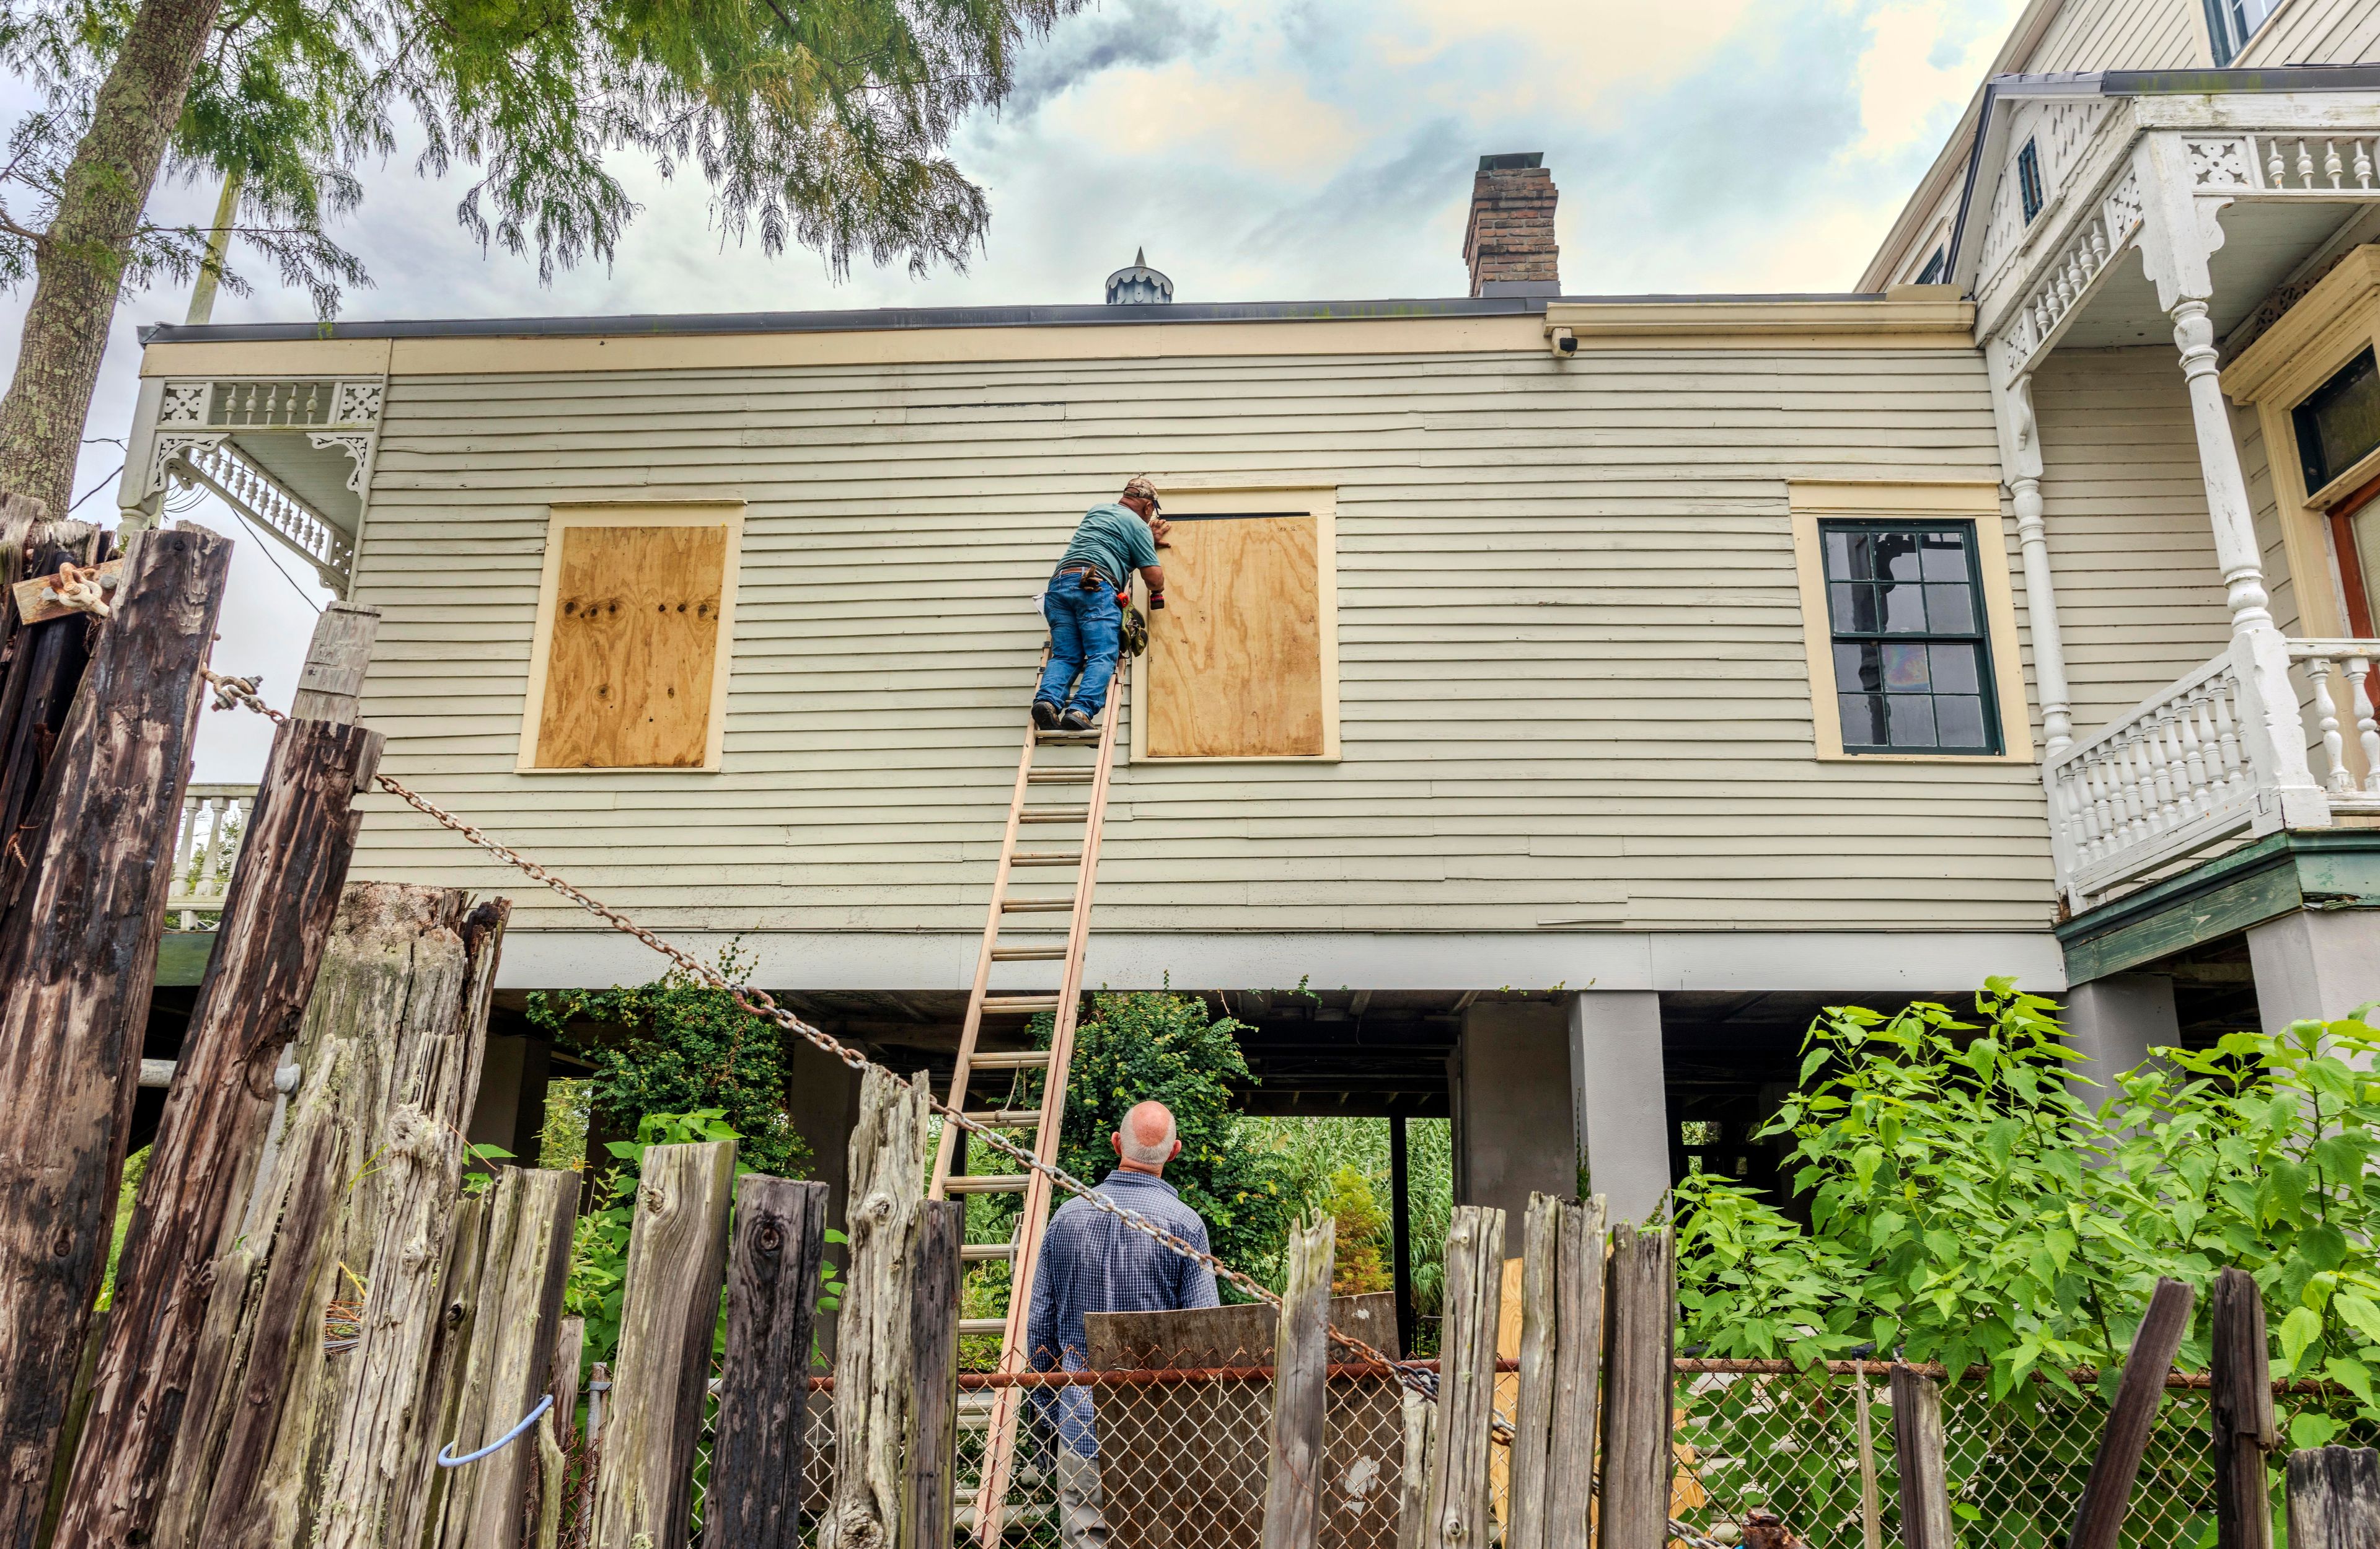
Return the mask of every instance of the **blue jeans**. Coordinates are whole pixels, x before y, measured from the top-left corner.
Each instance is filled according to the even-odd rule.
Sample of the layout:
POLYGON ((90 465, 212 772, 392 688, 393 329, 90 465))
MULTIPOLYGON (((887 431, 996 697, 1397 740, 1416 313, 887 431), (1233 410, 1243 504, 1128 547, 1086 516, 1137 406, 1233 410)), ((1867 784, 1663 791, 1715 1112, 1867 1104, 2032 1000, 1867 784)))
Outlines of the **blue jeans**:
POLYGON ((1114 589, 1095 578, 1091 589, 1084 589, 1080 575, 1053 575, 1043 599, 1043 611, 1050 630, 1051 654, 1036 693, 1037 699, 1097 717, 1102 708, 1116 667, 1121 645, 1121 611, 1114 589))

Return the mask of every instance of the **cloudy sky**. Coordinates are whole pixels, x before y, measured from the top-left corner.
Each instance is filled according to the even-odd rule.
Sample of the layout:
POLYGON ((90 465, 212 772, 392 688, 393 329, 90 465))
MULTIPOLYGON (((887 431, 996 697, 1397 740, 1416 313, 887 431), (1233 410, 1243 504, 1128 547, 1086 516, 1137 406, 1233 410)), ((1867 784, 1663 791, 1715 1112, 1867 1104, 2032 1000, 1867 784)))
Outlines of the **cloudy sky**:
MULTIPOLYGON (((1485 151, 1543 151, 1560 192, 1561 276, 1570 294, 1817 291, 1848 289, 1985 71, 2021 0, 1102 0, 1029 50, 1008 103, 964 127, 953 153, 989 193, 994 215, 985 248, 965 274, 861 270, 837 285, 815 255, 722 244, 699 175, 626 171, 642 210, 612 265, 565 272, 542 288, 528 263, 480 250, 453 219, 464 180, 419 181, 403 155, 368 173, 366 203, 338 236, 366 260, 375 285, 346 297, 346 318, 492 316, 1099 300, 1102 278, 1143 246, 1184 301, 1462 295, 1461 236, 1475 158, 1485 151)), ((216 506, 200 516, 241 538, 217 661, 230 671, 264 670, 273 697, 285 699, 322 593, 292 580, 295 558, 261 544, 216 506)), ((113 335, 76 492, 110 483, 133 398, 139 323, 183 317, 184 293, 128 296, 113 335)), ((262 764, 261 728, 221 717, 201 743, 200 779, 251 779, 262 764)), ((215 321, 310 320, 308 298, 261 277, 251 296, 223 296, 215 321)), ((161 188, 156 211, 173 220, 204 220, 212 188, 161 188)), ((0 89, 0 109, 13 118, 32 96, 21 80, 0 89)), ((0 296, 0 324, 12 338, 23 296, 0 296)), ((113 493, 97 492, 83 513, 108 512, 113 493)))

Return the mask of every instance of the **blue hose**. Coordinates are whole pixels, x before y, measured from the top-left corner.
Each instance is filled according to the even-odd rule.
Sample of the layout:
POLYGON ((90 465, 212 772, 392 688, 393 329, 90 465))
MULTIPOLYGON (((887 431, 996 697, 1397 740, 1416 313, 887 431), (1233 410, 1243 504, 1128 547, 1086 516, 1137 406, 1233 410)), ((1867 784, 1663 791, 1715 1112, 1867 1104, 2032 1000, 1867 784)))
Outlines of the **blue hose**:
POLYGON ((497 1441, 463 1457, 450 1457, 452 1443, 442 1448, 436 1460, 441 1468, 454 1468, 480 1460, 500 1450, 524 1434, 551 1409, 554 1400, 550 1391, 527 1416, 497 1441))

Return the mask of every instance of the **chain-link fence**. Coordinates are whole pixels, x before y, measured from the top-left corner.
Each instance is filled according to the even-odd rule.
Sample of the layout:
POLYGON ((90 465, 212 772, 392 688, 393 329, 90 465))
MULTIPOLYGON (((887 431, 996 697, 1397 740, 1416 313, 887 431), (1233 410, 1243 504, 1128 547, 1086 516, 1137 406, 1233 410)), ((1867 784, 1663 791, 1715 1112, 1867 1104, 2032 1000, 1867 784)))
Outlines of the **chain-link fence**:
MULTIPOLYGON (((1026 1379, 1002 1543, 1009 1549, 1070 1549, 1101 1541, 1116 1549, 1255 1549, 1262 1519, 1271 1402, 1269 1358, 1235 1353, 1197 1367, 1058 1374, 1026 1379)), ((1741 1542, 1749 1519, 1766 1512, 1811 1549, 1854 1549, 1900 1542, 1892 1400, 1884 1365, 1808 1374, 1779 1371, 1776 1362, 1678 1361, 1672 1516, 1697 1536, 1720 1545, 1741 1542)), ((1961 1542, 1971 1549, 2058 1549, 2070 1526, 2107 1417, 2107 1394, 2085 1374, 2078 1395, 2040 1380, 1995 1400, 1978 1380, 1948 1385, 1942 1394, 1948 1472, 1961 1542)), ((1406 1494, 1410 1443, 1400 1386, 1384 1369, 1334 1367, 1327 1396, 1322 1543, 1329 1549, 1393 1549, 1406 1494)), ((2137 1549, 2187 1549, 2215 1542, 2204 1380, 2175 1376, 2155 1430, 2122 1540, 2137 1549)), ((955 1538, 971 1542, 977 1491, 1002 1378, 972 1372, 961 1377, 955 1538)), ((815 1524, 833 1494, 835 1444, 832 1382, 814 1375, 808 1411, 804 1514, 815 1524)), ((2343 1426, 2356 1406, 2347 1395, 2301 1382, 2280 1386, 2277 1398, 2284 1444, 2301 1415, 2343 1426)), ((1492 1449, 1488 1484, 1493 1522, 1502 1525, 1510 1458, 1501 1444, 1492 1449)), ((697 1466, 695 1542, 709 1473, 709 1411, 697 1466)), ((2380 1439, 2350 1425, 2336 1439, 2364 1446, 2380 1439)), ((1515 1377, 1500 1379, 1498 1407, 1510 1413, 1515 1377)))

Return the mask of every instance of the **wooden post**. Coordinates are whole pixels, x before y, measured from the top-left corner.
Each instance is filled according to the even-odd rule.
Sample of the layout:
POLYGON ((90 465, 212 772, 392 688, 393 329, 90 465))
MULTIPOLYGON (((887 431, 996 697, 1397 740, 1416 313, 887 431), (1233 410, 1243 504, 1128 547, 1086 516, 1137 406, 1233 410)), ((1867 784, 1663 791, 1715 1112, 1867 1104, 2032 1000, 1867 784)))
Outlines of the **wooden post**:
POLYGON ((922 1071, 908 1086, 872 1065, 863 1072, 858 1117, 849 1145, 847 1290, 838 1313, 835 1405, 837 1453, 833 1495, 818 1535, 819 1549, 878 1549, 897 1540, 902 1494, 902 1457, 911 1403, 908 1386, 914 1367, 908 1348, 913 1269, 904 1251, 924 1190, 929 1086, 922 1071))
POLYGON ((1548 1549, 1548 1494, 1550 1437, 1557 1383, 1555 1364, 1563 1203, 1553 1195, 1532 1193, 1525 1216, 1521 1287, 1519 1364, 1509 1484, 1507 1549, 1548 1549))
POLYGON ((2163 1405, 2166 1379, 2189 1325, 2195 1293, 2187 1284, 2170 1279, 2160 1279, 2132 1345, 2113 1407, 2082 1495, 2068 1549, 2118 1549, 2120 1531, 2154 1424, 2163 1405))
POLYGON ((690 1513, 692 1470, 722 1291, 735 1146, 730 1142, 652 1146, 646 1151, 636 1195, 618 1345, 595 1495, 590 1549, 632 1549, 685 1543, 690 1513))
POLYGON ((2380 1451, 2337 1446, 2293 1451, 2287 1464, 2288 1528, 2290 1549, 2368 1549, 2380 1540, 2380 1451))
MULTIPOLYGON (((39 838, 41 817, 36 802, 66 720, 103 625, 91 616, 73 613, 24 626, 10 598, 7 612, 13 623, 6 652, 6 673, 0 686, 0 907, 12 901, 39 838)), ((93 531, 85 523, 42 523, 29 531, 27 575, 55 575, 62 562, 85 563, 93 531)))
POLYGON ((708 1549, 798 1549, 813 1312, 824 1238, 829 1185, 752 1175, 738 1180, 728 1274, 726 1346, 703 1529, 708 1549))
POLYGON ((909 1252, 914 1277, 908 1334, 914 1401, 907 1427, 897 1549, 951 1549, 957 1486, 958 1321, 963 1267, 961 1249, 965 1232, 965 1201, 921 1201, 913 1211, 909 1252))
POLYGON ((1590 1542, 1590 1496, 1597 1459, 1606 1300, 1606 1198, 1599 1195, 1561 1207, 1558 1250, 1552 1407, 1546 1488, 1546 1543, 1548 1549, 1585 1549, 1590 1542))
POLYGON ((1428 1489, 1437 1426, 1438 1405, 1412 1389, 1402 1389, 1402 1452, 1400 1482, 1397 1549, 1424 1549, 1427 1542, 1428 1489))
POLYGON ((2211 1364, 2210 1411, 2218 1549, 2272 1549, 2272 1523, 2265 1457, 2278 1446, 2270 1380, 2265 1313, 2259 1289, 2251 1276, 2235 1266, 2219 1271, 2210 1292, 2211 1364))
POLYGON ((1318 1541, 1329 1341, 1327 1333, 1335 1246, 1335 1222, 1326 1215, 1293 1225, 1285 1252, 1285 1290, 1279 1315, 1275 1346, 1269 1471, 1260 1541, 1263 1549, 1313 1549, 1318 1541))
MULTIPOLYGON (((431 1434, 432 1449, 451 1442, 456 1454, 479 1450, 510 1431, 550 1388, 580 1184, 577 1172, 502 1168, 487 1195, 488 1227, 480 1265, 470 1340, 451 1430, 431 1434)), ((444 1549, 519 1543, 534 1452, 515 1444, 468 1468, 438 1471, 449 1476, 442 1513, 429 1542, 444 1549)))
MULTIPOLYGON (((467 1389, 468 1367, 480 1320, 481 1290, 494 1291, 484 1272, 490 1244, 492 1195, 467 1195, 455 1202, 439 1281, 441 1308, 419 1387, 419 1402, 429 1437, 452 1437, 460 1430, 467 1389)), ((448 1494, 460 1482, 452 1471, 432 1467, 422 1481, 427 1498, 423 1513, 431 1549, 445 1514, 448 1494)))
POLYGON ((1418 1323, 1412 1281, 1412 1263, 1408 1141, 1406 1118, 1401 1114, 1390 1117, 1391 1267, 1392 1291, 1395 1302, 1400 1352, 1412 1352, 1418 1323))
MULTIPOLYGON (((464 1160, 464 1133, 477 1094, 499 943, 510 904, 501 900, 480 902, 463 918, 445 922, 461 950, 445 962, 455 977, 434 985, 414 984, 424 999, 403 1007, 399 1019, 421 1023, 421 1034, 407 1041, 417 1063, 395 1075, 394 1100, 370 1163, 381 1169, 378 1216, 371 1234, 357 1347, 347 1354, 315 1509, 313 1549, 365 1549, 418 1542, 429 1502, 428 1475, 435 1447, 420 1390, 442 1313, 438 1280, 464 1160)), ((444 889, 404 889, 411 903, 462 911, 464 896, 444 889)))
POLYGON ((1422 1541, 1427 1549, 1477 1549, 1488 1543, 1491 1526, 1488 1469, 1492 1430, 1497 1323, 1500 1308, 1506 1213, 1489 1207, 1456 1206, 1451 1213, 1444 1265, 1439 1410, 1422 1541))
POLYGON ((1944 1426, 1938 1386, 1903 1363, 1894 1363, 1890 1374, 1901 1543, 1905 1549, 1955 1549, 1955 1533, 1949 1504, 1944 1426))
MULTIPOLYGON (((147 1542, 152 1533, 171 1447, 188 1398, 219 1255, 228 1250, 274 1101, 273 1072, 284 1046, 297 1038, 327 943, 353 850, 358 818, 350 804, 378 766, 380 734, 326 720, 293 720, 279 728, 225 902, 208 969, 198 991, 174 1081, 123 1244, 107 1337, 101 1353, 91 1413, 54 1543, 57 1549, 147 1542)), ((339 643, 369 650, 370 613, 358 640, 339 643)), ((353 701, 319 707, 352 715, 353 701)), ((317 629, 317 655, 332 631, 317 629)))
POLYGON ((1673 1238, 1667 1230, 1644 1231, 1624 1222, 1613 1230, 1608 1289, 1608 1356, 1602 1479, 1598 1536, 1602 1549, 1660 1549, 1668 1541, 1669 1505, 1674 1463, 1671 1437, 1675 1301, 1673 1238))
POLYGON ((377 608, 341 601, 329 604, 318 620, 305 664, 288 713, 293 720, 312 720, 345 725, 357 720, 362 684, 382 615, 377 608))
POLYGON ((112 1237, 114 1206, 170 877, 157 847, 176 829, 204 684, 199 675, 212 637, 231 553, 228 539, 194 530, 140 535, 42 784, 41 832, 21 837, 32 860, 14 905, 0 919, 0 1546, 27 1544, 42 1516, 56 1448, 112 1237))

